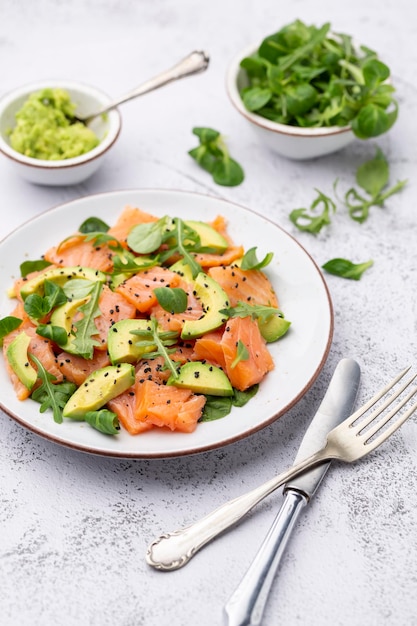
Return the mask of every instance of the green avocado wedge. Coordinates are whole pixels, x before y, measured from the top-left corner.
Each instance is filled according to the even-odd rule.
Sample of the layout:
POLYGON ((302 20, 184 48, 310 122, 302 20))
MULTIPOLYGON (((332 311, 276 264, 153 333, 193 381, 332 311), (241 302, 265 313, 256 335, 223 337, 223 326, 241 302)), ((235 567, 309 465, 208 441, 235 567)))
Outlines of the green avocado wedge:
POLYGON ((110 400, 119 395, 125 391, 134 384, 135 378, 135 372, 134 367, 130 364, 125 363, 121 364, 107 366, 94 371, 74 393, 69 399, 63 410, 63 416, 78 420, 83 420, 86 413, 100 409, 110 400))
POLYGON ((10 366, 21 382, 27 389, 31 390, 35 384, 37 379, 37 373, 34 367, 30 364, 28 356, 28 350, 31 339, 29 335, 23 331, 9 344, 6 353, 6 357, 10 366))
POLYGON ((227 320, 220 311, 228 307, 229 303, 227 295, 220 285, 214 279, 202 272, 197 275, 194 284, 194 290, 196 295, 200 300, 203 307, 204 313, 200 319, 196 320, 187 320, 184 324, 181 335, 181 339, 194 339, 220 327, 227 320))
POLYGON ((70 280, 75 279, 85 279, 91 281, 98 281, 104 283, 107 279, 106 274, 98 270, 92 268, 80 266, 71 266, 67 267, 54 267, 26 281, 19 292, 24 301, 29 295, 33 294, 44 295, 44 286, 45 280, 53 282, 62 287, 66 283, 70 280))
POLYGON ((188 362, 180 368, 178 377, 170 376, 166 384, 183 388, 187 388, 196 393, 217 396, 233 396, 233 388, 226 374, 219 368, 207 363, 199 362, 188 362))

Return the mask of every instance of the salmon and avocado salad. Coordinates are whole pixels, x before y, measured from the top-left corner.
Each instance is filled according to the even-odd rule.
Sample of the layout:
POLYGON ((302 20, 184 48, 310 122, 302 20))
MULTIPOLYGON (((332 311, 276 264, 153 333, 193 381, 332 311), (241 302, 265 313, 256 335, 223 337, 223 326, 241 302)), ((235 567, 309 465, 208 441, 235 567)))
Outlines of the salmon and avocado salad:
POLYGON ((277 295, 267 275, 272 253, 259 260, 256 247, 247 250, 232 241, 222 215, 209 222, 167 216, 157 217, 136 207, 126 206, 112 227, 94 216, 85 220, 75 232, 45 252, 41 259, 22 262, 21 275, 10 288, 8 294, 15 304, 9 315, 0 320, 0 336, 6 368, 18 399, 24 401, 29 398, 40 404, 40 413, 49 412, 58 424, 66 420, 84 421, 106 435, 117 435, 122 427, 133 436, 157 428, 192 433, 200 422, 222 418, 254 397, 261 382, 275 366, 267 344, 284 337, 290 326, 279 306, 277 295))

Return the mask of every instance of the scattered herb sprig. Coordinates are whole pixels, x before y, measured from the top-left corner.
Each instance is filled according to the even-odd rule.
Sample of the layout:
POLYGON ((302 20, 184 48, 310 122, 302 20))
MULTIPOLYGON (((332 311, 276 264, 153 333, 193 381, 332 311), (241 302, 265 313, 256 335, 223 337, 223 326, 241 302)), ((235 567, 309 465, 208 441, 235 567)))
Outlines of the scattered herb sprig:
POLYGON ((402 190, 408 181, 406 180, 399 181, 392 187, 387 190, 385 189, 389 182, 389 164, 382 151, 377 147, 375 156, 358 167, 356 173, 356 182, 361 189, 368 194, 368 198, 358 192, 356 188, 352 187, 347 191, 344 197, 344 202, 348 209, 350 217, 357 222, 362 223, 368 219, 370 207, 375 206, 382 207, 386 199, 402 190))
POLYGON ((371 260, 361 263, 356 264, 344 258, 335 258, 322 265, 322 268, 329 273, 343 278, 355 280, 360 280, 364 272, 373 265, 373 261, 371 260))
POLYGON ((336 204, 331 198, 319 190, 315 189, 318 195, 311 204, 309 210, 302 208, 295 209, 290 213, 289 217, 291 221, 299 230, 315 234, 319 233, 323 227, 331 223, 331 215, 336 212, 336 204), (314 213, 320 205, 322 205, 322 209, 321 213, 314 213))
POLYGON ((236 186, 242 183, 244 179, 244 171, 238 162, 231 158, 228 148, 222 135, 217 131, 213 129, 204 127, 195 127, 192 131, 199 139, 200 145, 195 148, 191 149, 188 153, 202 168, 211 174, 215 183, 225 186, 236 186))

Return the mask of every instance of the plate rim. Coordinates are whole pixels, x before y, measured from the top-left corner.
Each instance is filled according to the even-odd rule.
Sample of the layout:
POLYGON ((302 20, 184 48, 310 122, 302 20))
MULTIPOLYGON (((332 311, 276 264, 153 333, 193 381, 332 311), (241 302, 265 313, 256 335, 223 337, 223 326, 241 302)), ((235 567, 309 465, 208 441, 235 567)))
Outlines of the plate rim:
POLYGON ((315 371, 299 392, 284 406, 261 423, 257 424, 243 432, 228 436, 220 441, 181 450, 165 451, 147 451, 141 452, 112 450, 95 448, 87 444, 74 443, 52 433, 46 432, 34 425, 28 423, 12 410, 4 405, 0 395, 0 409, 8 416, 24 428, 46 440, 70 449, 98 456, 123 459, 159 459, 189 456, 211 451, 215 451, 249 437, 270 425, 294 407, 304 396, 314 384, 322 370, 327 360, 333 340, 334 330, 334 309, 328 285, 318 265, 312 256, 296 238, 268 216, 263 215, 255 210, 232 200, 211 194, 181 189, 169 188, 141 187, 143 188, 126 188, 99 192, 91 194, 86 194, 77 198, 56 204, 30 218, 15 228, 0 240, 0 250, 3 243, 20 231, 44 216, 79 202, 105 196, 112 196, 147 193, 170 194, 180 194, 218 201, 249 213, 262 219, 281 231, 285 236, 291 239, 306 256, 315 269, 324 289, 328 307, 329 317, 329 330, 325 346, 320 361, 315 367, 315 371))

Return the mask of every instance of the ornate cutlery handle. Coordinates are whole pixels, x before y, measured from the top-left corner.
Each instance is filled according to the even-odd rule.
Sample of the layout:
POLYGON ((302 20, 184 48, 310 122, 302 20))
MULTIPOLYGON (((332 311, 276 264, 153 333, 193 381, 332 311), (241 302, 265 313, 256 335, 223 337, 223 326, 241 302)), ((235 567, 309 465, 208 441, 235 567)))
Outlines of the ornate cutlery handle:
POLYGON ((321 450, 277 476, 251 491, 224 504, 195 523, 182 529, 161 535, 149 546, 146 556, 147 563, 156 569, 168 571, 178 569, 187 563, 200 548, 239 520, 260 501, 286 482, 306 469, 323 461, 328 460, 328 456, 323 456, 323 450, 321 450))

